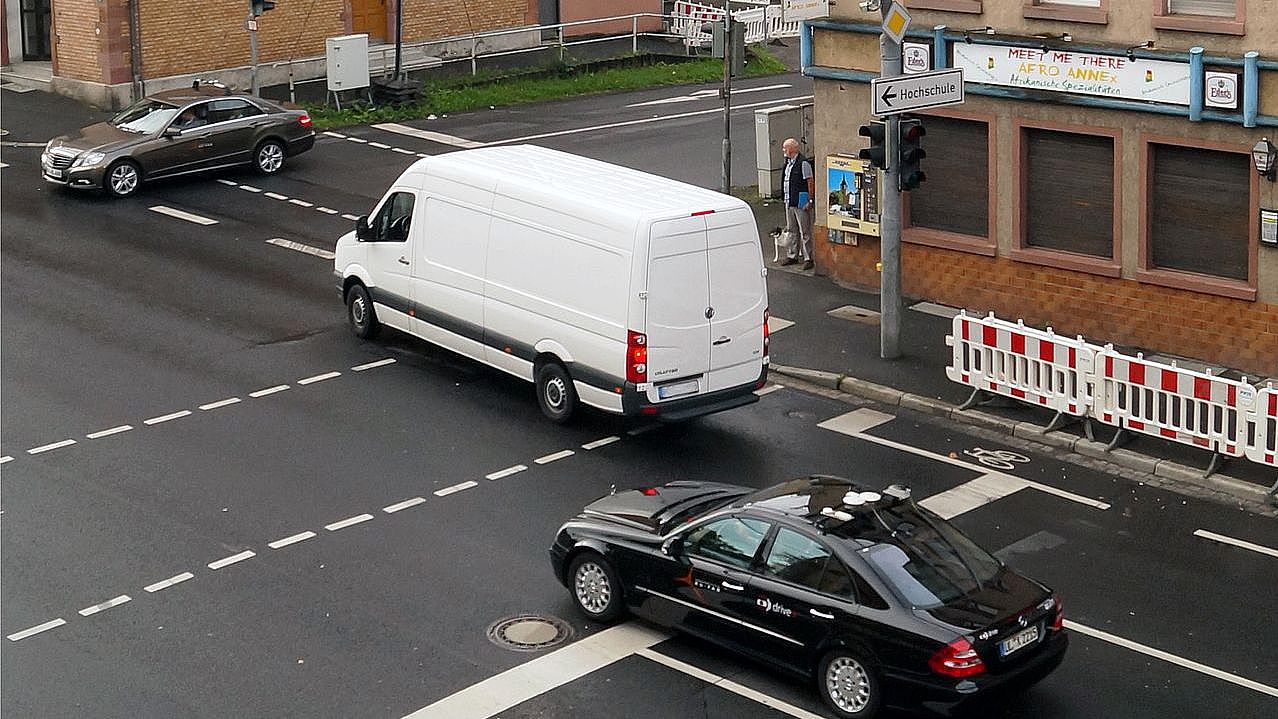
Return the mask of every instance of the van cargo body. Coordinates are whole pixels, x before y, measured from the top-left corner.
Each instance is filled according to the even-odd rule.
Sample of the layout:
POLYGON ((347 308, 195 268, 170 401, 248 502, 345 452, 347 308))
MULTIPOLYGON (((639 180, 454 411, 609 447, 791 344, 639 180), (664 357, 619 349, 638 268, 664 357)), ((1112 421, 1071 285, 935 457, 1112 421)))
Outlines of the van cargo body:
POLYGON ((524 145, 473 149, 420 159, 401 175, 372 212, 336 244, 335 272, 353 330, 366 337, 380 325, 391 326, 535 383, 542 411, 559 422, 568 418, 578 402, 612 413, 678 420, 756 402, 767 371, 766 277, 755 220, 746 202, 716 192, 607 163, 536 146, 524 145))

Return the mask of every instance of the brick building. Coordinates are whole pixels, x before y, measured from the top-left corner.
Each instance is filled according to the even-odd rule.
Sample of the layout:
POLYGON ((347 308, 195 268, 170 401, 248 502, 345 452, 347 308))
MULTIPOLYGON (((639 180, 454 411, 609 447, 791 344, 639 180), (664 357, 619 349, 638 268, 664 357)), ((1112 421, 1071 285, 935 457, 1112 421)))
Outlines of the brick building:
MULTIPOLYGON (((1250 152, 1262 137, 1278 138, 1278 6, 1269 0, 905 0, 913 19, 905 57, 915 71, 961 66, 966 82, 966 103, 924 114, 927 182, 904 200, 903 283, 906 295, 1053 327, 1059 332, 1201 359, 1264 376, 1278 376, 1278 243, 1267 242, 1278 203, 1276 184, 1256 172, 1250 152)), ((856 129, 869 120, 869 80, 879 74, 878 16, 840 2, 829 20, 812 21, 804 38, 805 63, 815 80, 815 136, 819 183, 827 183, 826 158, 855 154, 864 143, 856 129)), ((837 214, 850 195, 836 183, 818 194, 817 271, 858 285, 877 286, 878 237, 854 232, 837 214)))

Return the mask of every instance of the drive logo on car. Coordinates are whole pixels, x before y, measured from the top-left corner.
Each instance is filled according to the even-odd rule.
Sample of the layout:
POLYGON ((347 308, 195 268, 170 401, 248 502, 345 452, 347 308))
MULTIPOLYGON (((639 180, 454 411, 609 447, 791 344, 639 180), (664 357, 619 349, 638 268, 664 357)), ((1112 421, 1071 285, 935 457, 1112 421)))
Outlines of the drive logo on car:
POLYGON ((788 618, 793 616, 792 610, 774 601, 767 597, 759 597, 756 601, 757 606, 767 612, 776 613, 788 618))

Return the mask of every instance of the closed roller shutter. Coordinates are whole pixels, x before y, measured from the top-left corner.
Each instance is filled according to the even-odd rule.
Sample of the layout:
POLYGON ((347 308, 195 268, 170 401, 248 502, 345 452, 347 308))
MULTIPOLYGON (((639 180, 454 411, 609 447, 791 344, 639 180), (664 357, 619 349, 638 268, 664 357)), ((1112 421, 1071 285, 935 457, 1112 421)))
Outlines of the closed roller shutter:
POLYGON ((1114 142, 1111 137, 1070 133, 1032 128, 1024 128, 1025 166, 1021 169, 1025 176, 1025 245, 1029 247, 1070 252, 1109 259, 1113 256, 1114 167, 1114 142))
POLYGON ((923 160, 922 165, 927 179, 922 187, 909 194, 910 226, 920 227, 979 237, 989 237, 988 211, 989 181, 988 154, 988 124, 984 122, 941 117, 923 117, 923 123, 926 130, 925 145, 936 149, 923 160))
POLYGON ((1191 272, 1245 281, 1249 279, 1250 245, 1250 158, 1247 154, 1215 151, 1175 145, 1153 145, 1151 196, 1149 200, 1149 259, 1153 267, 1191 272))

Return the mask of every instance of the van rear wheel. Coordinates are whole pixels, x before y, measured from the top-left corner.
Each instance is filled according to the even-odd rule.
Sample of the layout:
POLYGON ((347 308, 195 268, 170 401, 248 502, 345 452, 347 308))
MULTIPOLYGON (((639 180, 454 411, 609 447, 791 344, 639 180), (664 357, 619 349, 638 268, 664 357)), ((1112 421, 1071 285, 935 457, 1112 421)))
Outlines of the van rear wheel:
POLYGON ((536 376, 536 388, 539 406, 546 417, 557 423, 567 422, 576 410, 578 399, 573 383, 566 369, 558 362, 547 362, 540 367, 536 376))

